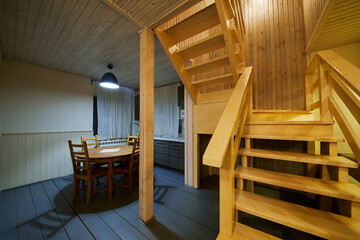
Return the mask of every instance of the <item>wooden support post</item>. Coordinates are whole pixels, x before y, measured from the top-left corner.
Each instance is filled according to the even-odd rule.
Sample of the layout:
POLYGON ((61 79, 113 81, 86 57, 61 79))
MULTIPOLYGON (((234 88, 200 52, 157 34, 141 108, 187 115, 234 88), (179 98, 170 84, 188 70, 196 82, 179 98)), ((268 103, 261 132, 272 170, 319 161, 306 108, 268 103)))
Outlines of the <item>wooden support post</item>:
POLYGON ((351 216, 352 218, 360 220, 360 203, 358 202, 351 202, 351 216))
MULTIPOLYGON (((251 181, 240 179, 240 186, 242 186, 244 187, 240 189, 243 190, 245 190, 251 192, 253 192, 254 188, 254 183, 255 182, 251 181)), ((242 166, 247 167, 253 167, 253 158, 251 157, 246 156, 242 156, 242 166)), ((251 139, 247 138, 245 140, 245 148, 249 149, 250 147, 251 149, 251 139)))
POLYGON ((140 34, 140 140, 140 158, 139 181, 139 217, 145 224, 152 220, 153 216, 153 186, 154 178, 153 180, 154 152, 154 35, 152 31, 148 29, 144 29, 140 34))
POLYGON ((193 134, 193 179, 194 185, 192 185, 196 188, 199 188, 200 186, 200 170, 199 145, 199 135, 197 134, 193 134))
MULTIPOLYGON (((339 172, 339 167, 328 166, 326 165, 322 165, 322 174, 321 172, 322 179, 338 181, 339 179, 339 175, 338 170, 339 172)), ((322 142, 321 145, 320 150, 322 155, 327 155, 336 156, 337 154, 337 145, 336 141, 335 143, 322 142)), ((320 196, 320 209, 323 210, 327 211, 332 212, 333 204, 333 199, 330 197, 324 196, 320 196)))
MULTIPOLYGON (((317 169, 317 165, 315 164, 308 163, 307 166, 307 176, 312 177, 316 177, 317 169)), ((311 154, 315 154, 316 153, 315 148, 315 142, 307 142, 307 153, 311 154)))
POLYGON ((235 214, 234 183, 234 166, 236 159, 233 151, 234 141, 231 137, 230 143, 227 150, 223 164, 220 169, 219 173, 220 181, 219 187, 220 203, 220 234, 224 234, 230 237, 232 236, 233 231, 235 223, 235 214))
POLYGON ((329 97, 331 94, 331 90, 330 85, 328 79, 328 74, 321 61, 319 61, 319 77, 320 83, 319 87, 320 107, 320 120, 324 121, 328 121, 332 120, 332 116, 329 107, 329 97))
POLYGON ((184 88, 185 116, 185 166, 185 184, 187 185, 194 186, 193 175, 194 177, 193 161, 194 163, 193 150, 193 102, 190 94, 186 88, 184 88))
POLYGON ((312 85, 313 79, 313 74, 306 74, 305 77, 305 81, 306 97, 306 108, 309 112, 311 110, 311 106, 313 102, 313 92, 310 90, 312 85))

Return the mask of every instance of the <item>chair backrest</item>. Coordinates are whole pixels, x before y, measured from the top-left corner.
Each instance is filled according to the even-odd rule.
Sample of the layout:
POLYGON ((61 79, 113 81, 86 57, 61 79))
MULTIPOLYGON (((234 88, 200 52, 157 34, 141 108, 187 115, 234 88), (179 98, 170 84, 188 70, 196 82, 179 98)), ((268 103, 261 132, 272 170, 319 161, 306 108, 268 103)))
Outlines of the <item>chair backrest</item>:
POLYGON ((137 141, 139 140, 135 139, 134 142, 133 146, 132 153, 129 166, 131 172, 132 169, 136 170, 137 169, 139 164, 139 160, 140 148, 137 141))
POLYGON ((136 139, 137 143, 138 141, 139 134, 135 136, 131 136, 129 133, 127 141, 127 145, 133 145, 136 139))
POLYGON ((84 175, 91 175, 91 166, 89 158, 87 145, 85 141, 82 141, 82 144, 73 144, 71 140, 68 141, 71 156, 74 174, 75 175, 79 174, 84 175), (77 151, 74 148, 80 149, 77 151))
POLYGON ((92 146, 99 147, 98 138, 98 137, 96 134, 95 137, 87 138, 86 138, 83 136, 81 136, 81 142, 85 141, 87 144, 87 146, 92 146))

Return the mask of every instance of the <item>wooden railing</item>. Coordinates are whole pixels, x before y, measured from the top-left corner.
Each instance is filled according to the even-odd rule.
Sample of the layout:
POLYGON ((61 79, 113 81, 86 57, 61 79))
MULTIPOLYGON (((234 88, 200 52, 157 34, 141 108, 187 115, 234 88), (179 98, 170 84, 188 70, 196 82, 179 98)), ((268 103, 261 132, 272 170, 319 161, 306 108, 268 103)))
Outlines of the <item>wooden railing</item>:
POLYGON ((243 36, 245 33, 245 29, 244 18, 243 18, 241 2, 240 0, 229 0, 229 4, 234 18, 234 23, 235 27, 234 28, 237 36, 240 41, 242 40, 243 36))
POLYGON ((233 75, 235 83, 238 79, 239 74, 243 71, 245 64, 245 27, 241 4, 241 0, 215 0, 216 6, 226 45, 227 50, 229 55, 229 59, 233 75))
POLYGON ((359 125, 360 123, 360 70, 342 58, 333 51, 331 50, 318 51, 307 69, 305 78, 306 90, 306 100, 307 110, 312 110, 320 108, 320 120, 330 120, 334 117, 346 139, 358 162, 360 165, 360 138, 349 121, 347 116, 341 108, 333 95, 333 91, 336 93, 352 115, 356 120, 359 125), (319 100, 314 102, 313 99, 313 91, 318 89, 319 100), (317 73, 316 77, 313 76, 317 73))
POLYGON ((252 108, 252 67, 246 67, 239 79, 229 100, 205 152, 203 156, 203 163, 206 165, 220 168, 219 174, 220 178, 220 232, 229 236, 231 236, 233 231, 235 221, 234 210, 234 170, 236 158, 237 157, 241 139, 247 117, 252 108))

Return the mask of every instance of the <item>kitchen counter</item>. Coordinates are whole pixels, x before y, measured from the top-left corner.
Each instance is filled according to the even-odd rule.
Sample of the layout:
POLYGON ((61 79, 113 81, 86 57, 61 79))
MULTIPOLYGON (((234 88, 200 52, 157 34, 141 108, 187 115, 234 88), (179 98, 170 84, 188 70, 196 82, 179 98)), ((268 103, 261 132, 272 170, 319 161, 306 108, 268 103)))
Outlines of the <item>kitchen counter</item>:
POLYGON ((184 143, 184 138, 174 137, 160 137, 154 136, 155 141, 156 140, 171 141, 176 142, 180 142, 184 143))

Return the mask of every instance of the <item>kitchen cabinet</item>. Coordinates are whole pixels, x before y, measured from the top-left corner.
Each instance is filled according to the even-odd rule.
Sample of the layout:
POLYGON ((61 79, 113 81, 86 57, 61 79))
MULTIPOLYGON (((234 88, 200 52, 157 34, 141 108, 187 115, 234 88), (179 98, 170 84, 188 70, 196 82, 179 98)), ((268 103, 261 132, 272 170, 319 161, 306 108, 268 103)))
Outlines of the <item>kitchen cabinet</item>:
POLYGON ((161 140, 155 139, 154 142, 154 161, 155 163, 160 165, 165 166, 183 171, 184 169, 184 143, 182 142, 165 140, 161 140))

